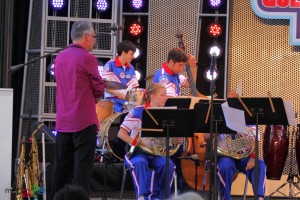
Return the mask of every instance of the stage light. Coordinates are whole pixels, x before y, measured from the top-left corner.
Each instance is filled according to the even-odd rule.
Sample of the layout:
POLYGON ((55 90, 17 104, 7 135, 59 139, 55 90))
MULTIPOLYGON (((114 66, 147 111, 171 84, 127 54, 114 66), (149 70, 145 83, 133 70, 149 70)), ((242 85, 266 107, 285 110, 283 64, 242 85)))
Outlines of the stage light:
POLYGON ((54 76, 54 70, 55 66, 52 62, 47 68, 47 70, 50 75, 50 76, 54 76))
POLYGON ((137 70, 135 70, 136 77, 138 81, 141 79, 141 73, 137 70))
POLYGON ((109 8, 109 4, 107 0, 97 0, 96 3, 96 7, 99 12, 104 12, 109 8))
POLYGON ((137 47, 135 52, 134 55, 134 59, 136 59, 140 57, 141 55, 141 49, 138 47, 137 47))
POLYGON ((210 45, 208 49, 209 53, 209 54, 212 58, 213 55, 215 58, 219 58, 221 55, 221 47, 217 44, 214 44, 210 45))
POLYGON ((211 8, 215 9, 219 9, 221 6, 223 2, 222 0, 209 0, 209 4, 211 8))
POLYGON ((222 27, 219 23, 215 22, 211 23, 208 27, 208 34, 212 37, 216 38, 220 36, 222 33, 222 27))
POLYGON ((137 22, 132 23, 129 27, 129 33, 133 36, 137 37, 138 36, 142 33, 143 30, 141 29, 143 29, 141 24, 137 22))
POLYGON ((102 62, 100 61, 99 60, 98 66, 98 70, 101 77, 103 76, 104 66, 102 62))
POLYGON ((204 76, 205 80, 210 81, 214 80, 214 81, 218 79, 219 75, 219 71, 216 69, 214 69, 212 74, 211 75, 210 69, 208 69, 204 71, 204 76))
POLYGON ((141 9, 143 6, 143 0, 132 0, 131 4, 133 8, 137 9, 141 9))
POLYGON ((62 8, 64 4, 64 0, 52 0, 52 5, 54 9, 58 9, 62 8))

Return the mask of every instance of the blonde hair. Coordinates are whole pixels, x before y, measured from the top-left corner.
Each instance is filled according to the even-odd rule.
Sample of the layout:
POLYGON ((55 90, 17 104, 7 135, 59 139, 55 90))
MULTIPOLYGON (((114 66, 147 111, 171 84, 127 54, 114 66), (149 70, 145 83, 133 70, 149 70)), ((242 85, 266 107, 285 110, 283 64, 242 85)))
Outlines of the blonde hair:
POLYGON ((151 101, 151 97, 150 99, 151 94, 155 94, 161 90, 161 89, 165 89, 165 86, 161 85, 163 84, 155 83, 151 83, 153 84, 149 85, 145 91, 144 100, 144 102, 148 101, 149 102, 151 101))

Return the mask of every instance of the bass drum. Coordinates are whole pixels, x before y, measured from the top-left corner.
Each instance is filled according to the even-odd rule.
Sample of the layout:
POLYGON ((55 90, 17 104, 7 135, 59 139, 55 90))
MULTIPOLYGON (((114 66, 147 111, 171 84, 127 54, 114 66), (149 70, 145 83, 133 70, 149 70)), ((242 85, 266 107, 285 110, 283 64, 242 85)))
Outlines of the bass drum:
POLYGON ((267 179, 276 180, 280 180, 285 164, 288 153, 289 137, 288 139, 287 131, 287 127, 283 125, 267 125, 265 130, 263 144, 263 152, 264 160, 266 164, 267 168, 266 175, 267 179))
POLYGON ((125 150, 126 144, 124 141, 117 137, 118 132, 120 128, 120 126, 124 120, 124 119, 127 114, 127 112, 124 112, 120 113, 116 113, 107 118, 102 122, 99 133, 100 142, 102 142, 101 146, 103 149, 107 149, 110 153, 112 153, 114 157, 113 162, 118 162, 123 161, 126 152, 125 150))

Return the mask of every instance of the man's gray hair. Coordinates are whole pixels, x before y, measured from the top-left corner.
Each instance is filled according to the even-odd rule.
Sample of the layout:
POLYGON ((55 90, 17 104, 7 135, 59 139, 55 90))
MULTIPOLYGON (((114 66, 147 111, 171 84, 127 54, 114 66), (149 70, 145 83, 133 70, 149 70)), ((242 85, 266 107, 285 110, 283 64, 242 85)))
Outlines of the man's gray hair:
POLYGON ((87 21, 77 21, 72 25, 71 36, 72 41, 75 41, 82 38, 86 33, 92 33, 93 29, 93 26, 91 22, 87 21))

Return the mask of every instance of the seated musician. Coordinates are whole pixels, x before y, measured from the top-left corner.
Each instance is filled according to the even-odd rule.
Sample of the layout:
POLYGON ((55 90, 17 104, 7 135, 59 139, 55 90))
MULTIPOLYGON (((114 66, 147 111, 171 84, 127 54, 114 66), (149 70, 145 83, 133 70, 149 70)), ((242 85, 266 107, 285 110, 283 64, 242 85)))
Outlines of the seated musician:
POLYGON ((108 81, 112 81, 120 83, 127 85, 127 89, 117 90, 113 90, 105 89, 104 97, 113 101, 114 103, 114 112, 122 112, 124 108, 123 107, 126 100, 126 96, 127 92, 134 88, 138 88, 139 84, 136 76, 134 67, 129 63, 133 60, 135 51, 136 51, 136 46, 132 42, 124 40, 117 45, 117 52, 118 56, 113 60, 108 61, 104 66, 103 74, 102 79, 108 81))
MULTIPOLYGON (((172 183, 175 166, 171 160, 169 160, 169 169, 166 169, 166 159, 164 156, 154 155, 145 151, 144 152, 144 148, 136 147, 133 153, 129 158, 128 153, 125 157, 125 162, 127 166, 130 170, 133 180, 135 188, 137 199, 147 199, 151 197, 151 199, 164 199, 165 195, 165 174, 169 172, 169 182, 172 183), (155 173, 149 169, 154 169, 155 173)), ((124 120, 122 124, 118 133, 118 137, 130 145, 136 143, 135 138, 136 134, 140 134, 138 129, 141 128, 142 117, 142 113, 145 108, 152 107, 160 107, 164 106, 167 99, 166 90, 164 86, 160 84, 152 83, 141 95, 141 99, 147 100, 146 101, 145 105, 135 107, 132 111, 130 111, 124 120)), ((139 138, 138 143, 142 142, 147 148, 154 138, 139 138)), ((171 190, 171 183, 170 188, 171 190)))
MULTIPOLYGON (((228 156, 224 155, 218 155, 217 165, 218 167, 218 178, 219 192, 222 200, 231 200, 231 186, 234 179, 234 176, 237 170, 244 173, 248 178, 252 185, 253 190, 254 192, 254 186, 253 184, 255 180, 255 154, 251 153, 249 156, 239 159, 235 156, 233 157, 229 155, 228 156)), ((258 193, 259 200, 264 199, 265 192, 266 170, 266 166, 263 160, 259 158, 258 162, 259 166, 259 174, 258 193)), ((227 143, 229 137, 229 141, 232 139, 234 142, 236 135, 220 134, 217 138, 218 144, 218 148, 227 148, 224 152, 230 152, 230 149, 228 149, 229 145, 234 148, 233 145, 227 143)), ((248 131, 248 134, 246 138, 250 139, 252 137, 254 141, 255 134, 255 130, 251 130, 253 131, 248 131)), ((236 91, 230 91, 227 97, 237 97, 236 91)), ((205 140, 209 140, 210 135, 205 133, 205 140)), ((253 129, 251 126, 249 130, 253 129)), ((235 150, 236 152, 239 150, 235 150)))

